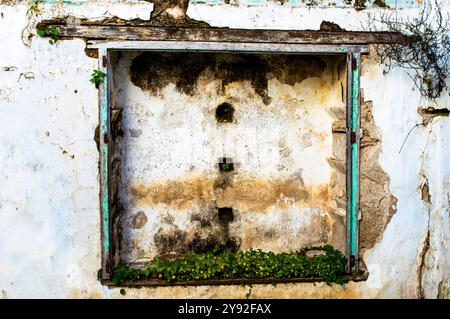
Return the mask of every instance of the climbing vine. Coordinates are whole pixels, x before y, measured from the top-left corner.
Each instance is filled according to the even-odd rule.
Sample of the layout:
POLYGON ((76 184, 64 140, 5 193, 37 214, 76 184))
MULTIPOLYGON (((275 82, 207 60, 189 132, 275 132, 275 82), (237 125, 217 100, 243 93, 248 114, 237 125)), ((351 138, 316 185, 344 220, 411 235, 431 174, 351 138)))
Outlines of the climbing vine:
POLYGON ((386 12, 378 18, 373 18, 369 15, 368 27, 369 31, 386 31, 400 33, 405 36, 405 41, 401 43, 392 43, 378 47, 379 61, 387 66, 387 72, 395 66, 403 67, 409 70, 409 75, 414 81, 415 86, 420 92, 422 96, 432 99, 437 99, 446 88, 446 80, 449 76, 449 65, 450 43, 449 36, 450 28, 448 14, 444 16, 441 6, 437 1, 432 2, 427 0, 418 17, 404 19, 399 16, 397 11, 386 12), (374 26, 377 22, 379 26, 374 26))
POLYGON ((281 253, 265 252, 258 250, 239 251, 234 253, 216 248, 211 251, 197 254, 191 253, 180 259, 168 262, 164 262, 157 258, 143 268, 131 268, 125 265, 121 265, 114 270, 113 282, 117 284, 133 282, 146 279, 158 279, 171 283, 179 281, 192 281, 216 279, 245 279, 268 278, 302 278, 323 279, 328 283, 333 282, 344 283, 343 276, 345 272, 346 258, 340 251, 334 250, 332 246, 327 245, 322 247, 305 248, 295 253, 281 253), (308 256, 307 252, 311 250, 320 250, 324 254, 313 256, 308 256))

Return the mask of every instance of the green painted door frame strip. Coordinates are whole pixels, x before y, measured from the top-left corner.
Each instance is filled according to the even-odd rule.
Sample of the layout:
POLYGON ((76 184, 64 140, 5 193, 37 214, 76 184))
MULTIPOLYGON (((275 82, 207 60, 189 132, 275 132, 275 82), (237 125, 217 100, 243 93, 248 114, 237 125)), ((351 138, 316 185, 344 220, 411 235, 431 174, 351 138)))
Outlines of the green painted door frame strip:
POLYGON ((103 82, 99 84, 99 115, 100 129, 99 140, 100 162, 100 197, 101 219, 101 231, 102 253, 102 265, 101 278, 108 281, 111 277, 112 268, 110 245, 110 231, 111 227, 110 204, 109 196, 110 192, 109 182, 110 160, 109 140, 110 124, 109 89, 109 80, 110 76, 109 67, 109 54, 107 49, 98 49, 98 70, 107 74, 106 78, 103 82))
POLYGON ((360 79, 361 53, 357 52, 348 52, 347 57, 347 118, 346 122, 347 134, 346 179, 347 209, 347 255, 348 259, 347 270, 349 272, 357 271, 359 268, 359 208, 360 150, 360 130, 360 79))
MULTIPOLYGON (((110 147, 109 143, 110 139, 110 85, 111 77, 109 61, 109 50, 132 50, 174 51, 183 52, 190 51, 211 52, 222 51, 223 47, 213 45, 201 46, 197 43, 183 42, 181 47, 173 47, 175 41, 166 41, 167 45, 161 45, 161 41, 157 41, 157 46, 152 45, 152 41, 138 41, 130 42, 130 41, 112 43, 102 42, 91 44, 91 48, 98 49, 98 69, 107 74, 105 81, 99 85, 99 108, 100 136, 99 140, 100 156, 100 193, 102 260, 101 279, 107 281, 111 279, 112 271, 114 266, 111 248, 111 236, 112 232, 110 202, 110 147)), ((348 259, 347 271, 351 273, 357 271, 359 267, 359 183, 360 131, 360 77, 361 53, 368 53, 367 46, 343 48, 335 45, 329 45, 325 51, 320 51, 315 54, 347 54, 347 72, 346 133, 347 146, 346 161, 346 179, 347 209, 346 216, 347 238, 347 250, 346 254, 348 259)), ((276 53, 297 54, 314 54, 309 46, 299 46, 286 44, 281 48, 276 48, 276 53)), ((225 52, 241 53, 245 52, 241 45, 232 46, 228 45, 225 52)), ((257 47, 251 49, 256 53, 263 53, 267 48, 257 47)))

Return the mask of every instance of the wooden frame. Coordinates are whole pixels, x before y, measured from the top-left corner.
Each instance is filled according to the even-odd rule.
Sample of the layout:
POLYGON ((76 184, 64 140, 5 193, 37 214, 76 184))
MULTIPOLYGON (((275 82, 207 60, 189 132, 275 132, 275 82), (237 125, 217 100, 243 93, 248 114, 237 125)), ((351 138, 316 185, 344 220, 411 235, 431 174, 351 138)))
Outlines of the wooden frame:
MULTIPOLYGON (((61 23, 43 21, 40 28, 49 29, 54 26, 58 29, 60 38, 81 37, 87 39, 87 50, 98 50, 98 69, 107 74, 106 80, 99 87, 100 157, 100 196, 101 218, 102 267, 99 276, 103 283, 113 286, 111 279, 114 263, 115 247, 111 243, 113 233, 112 229, 110 176, 111 170, 111 136, 110 75, 109 53, 113 50, 133 50, 156 51, 252 53, 328 55, 347 55, 347 65, 346 138, 347 142, 346 163, 346 183, 347 205, 346 221, 347 229, 347 246, 346 253, 348 261, 347 273, 356 273, 361 265, 364 275, 355 275, 347 278, 356 281, 367 279, 367 272, 363 262, 359 260, 358 250, 359 222, 359 172, 360 130, 360 77, 361 55, 369 53, 369 43, 381 43, 400 42, 404 39, 400 34, 384 33, 354 32, 294 31, 272 30, 252 30, 209 28, 176 28, 121 25, 83 25, 71 28, 61 23)), ((241 280, 214 280, 202 282, 173 283, 169 285, 233 284, 244 282, 241 280)), ((320 278, 302 279, 278 279, 277 282, 306 282, 322 280, 320 278)), ((162 281, 153 281, 135 283, 134 286, 151 285, 165 285, 162 281)), ((244 280, 248 283, 266 283, 265 279, 244 280)))
POLYGON ((406 40, 402 33, 384 32, 340 31, 288 30, 253 29, 239 29, 208 27, 168 27, 152 25, 152 21, 138 20, 127 20, 81 21, 80 25, 70 26, 65 19, 56 19, 54 20, 45 20, 38 23, 37 28, 50 32, 52 28, 57 30, 57 39, 82 38, 88 40, 117 41, 141 41, 145 40, 158 41, 185 41, 194 42, 198 41, 240 43, 267 43, 271 44, 278 43, 305 44, 332 44, 336 45, 349 44, 353 45, 360 44, 365 45, 373 43, 400 43, 406 40))
MULTIPOLYGON (((368 45, 321 44, 283 43, 239 43, 204 41, 88 41, 87 49, 98 49, 98 69, 107 74, 106 81, 99 86, 100 153, 100 192, 101 216, 102 268, 100 276, 103 283, 112 285, 111 279, 114 266, 113 258, 114 253, 111 249, 111 224, 110 205, 111 201, 110 180, 109 176, 111 169, 110 146, 108 142, 112 140, 110 125, 111 114, 110 99, 110 76, 109 53, 113 50, 179 51, 186 52, 192 51, 205 52, 262 53, 297 54, 312 54, 347 55, 347 99, 346 103, 347 117, 347 162, 346 176, 347 210, 347 258, 349 262, 347 266, 347 271, 356 275, 348 277, 354 280, 364 280, 368 277, 366 272, 362 276, 356 274, 360 264, 358 253, 359 209, 359 159, 360 137, 360 107, 359 80, 360 76, 361 54, 369 53, 368 45)), ((221 284, 227 284, 242 283, 242 280, 218 280, 212 281, 185 283, 177 283, 182 285, 221 284)), ((304 279, 274 280, 278 282, 306 282, 322 280, 320 278, 304 279)), ((153 281, 138 282, 133 286, 152 285, 165 285, 162 281, 153 281)), ((246 283, 266 283, 264 280, 245 280, 246 283)))

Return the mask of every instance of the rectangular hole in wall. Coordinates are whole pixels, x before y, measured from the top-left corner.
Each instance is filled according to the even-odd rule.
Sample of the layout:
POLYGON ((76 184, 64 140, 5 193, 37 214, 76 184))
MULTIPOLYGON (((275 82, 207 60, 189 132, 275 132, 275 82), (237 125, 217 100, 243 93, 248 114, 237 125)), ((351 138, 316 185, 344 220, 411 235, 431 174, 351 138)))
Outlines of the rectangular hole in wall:
POLYGON ((275 252, 293 252, 305 247, 330 244, 345 253, 346 242, 345 211, 345 131, 335 129, 345 124, 345 100, 342 93, 346 78, 344 56, 334 56, 167 52, 131 51, 111 52, 111 105, 113 113, 121 111, 120 124, 112 122, 112 132, 118 124, 123 134, 116 137, 112 156, 117 174, 114 178, 116 216, 113 227, 116 231, 118 251, 117 262, 129 264, 149 261, 156 257, 181 256, 190 251, 203 251, 218 246, 233 250, 259 249, 275 252), (233 169, 224 171, 217 168, 220 163, 233 163, 233 169), (225 214, 224 208, 231 209, 232 214, 225 214))

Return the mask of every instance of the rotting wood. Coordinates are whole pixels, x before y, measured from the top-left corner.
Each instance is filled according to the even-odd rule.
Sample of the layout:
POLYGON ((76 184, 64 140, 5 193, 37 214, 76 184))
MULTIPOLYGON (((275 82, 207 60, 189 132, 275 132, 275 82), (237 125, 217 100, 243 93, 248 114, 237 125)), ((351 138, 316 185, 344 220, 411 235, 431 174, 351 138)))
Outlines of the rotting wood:
MULTIPOLYGON (((314 278, 278 278, 274 277, 272 278, 243 278, 221 279, 197 280, 184 281, 170 282, 170 283, 161 279, 144 279, 132 282, 126 282, 118 284, 115 283, 111 280, 101 280, 102 285, 110 287, 133 287, 135 288, 153 286, 189 286, 212 285, 241 285, 264 284, 302 283, 306 283, 325 282, 325 278, 320 277, 314 278)), ((359 271, 356 273, 344 275, 343 280, 347 281, 359 282, 368 280, 369 274, 366 264, 360 258, 359 263, 359 271)), ((146 266, 144 263, 136 263, 135 266, 140 267, 146 266)))
POLYGON ((344 54, 348 52, 359 52, 363 54, 369 53, 369 45, 328 44, 312 44, 290 43, 241 43, 219 42, 178 41, 96 41, 87 41, 87 49, 94 49, 129 50, 177 51, 188 52, 223 52, 268 53, 303 54, 317 55, 326 54, 344 54))
POLYGON ((136 24, 101 24, 87 23, 75 26, 68 25, 61 20, 49 20, 40 22, 37 26, 37 29, 49 30, 54 26, 59 32, 58 39, 77 38, 83 38, 89 40, 130 41, 192 41, 215 42, 252 43, 293 43, 316 44, 368 44, 375 43, 379 44, 404 42, 404 37, 398 33, 376 32, 358 32, 342 31, 280 30, 240 29, 219 28, 191 27, 168 27, 148 26, 137 21, 136 24))
MULTIPOLYGON (((103 280, 101 284, 111 287, 134 287, 157 286, 189 286, 212 285, 241 285, 264 284, 298 283, 326 282, 324 278, 273 278, 238 279, 222 279, 182 281, 169 283, 163 280, 155 279, 149 279, 132 282, 117 284, 109 280, 103 280)), ((364 272, 359 275, 349 275, 343 276, 343 280, 357 282, 368 280, 368 272, 364 272)))

